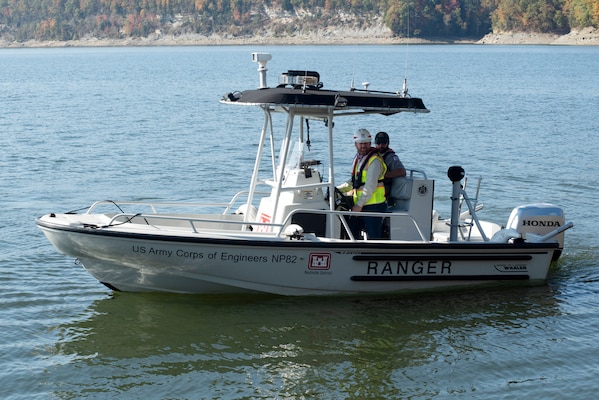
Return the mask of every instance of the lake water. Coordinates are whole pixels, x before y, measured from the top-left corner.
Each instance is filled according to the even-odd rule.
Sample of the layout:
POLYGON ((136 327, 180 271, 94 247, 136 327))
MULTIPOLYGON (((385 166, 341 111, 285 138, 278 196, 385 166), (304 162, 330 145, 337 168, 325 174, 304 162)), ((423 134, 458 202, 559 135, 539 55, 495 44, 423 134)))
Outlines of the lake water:
MULTIPOLYGON (((502 46, 409 46, 340 46, 0 49, 0 310, 0 380, 3 399, 145 398, 150 399, 236 399, 493 398, 594 399, 599 389, 599 245, 596 220, 599 192, 599 47, 502 46), (217 102, 224 93, 258 87, 258 74, 249 54, 253 51, 271 51, 268 84, 276 84, 279 73, 291 69, 318 70, 326 88, 345 88, 368 81, 371 89, 400 89, 405 76, 412 96, 422 97, 431 114, 367 117, 359 121, 338 120, 336 127, 348 150, 337 152, 337 174, 349 172, 353 149, 351 134, 359 127, 390 132, 392 145, 408 167, 424 169, 436 182, 435 200, 446 204, 438 207, 446 216, 451 188, 445 172, 450 165, 462 165, 470 176, 483 176, 481 218, 505 223, 513 206, 545 200, 563 207, 575 227, 566 233, 566 251, 552 269, 546 286, 498 288, 401 296, 334 298, 291 298, 268 296, 202 296, 114 293, 97 282, 72 260, 57 253, 33 223, 37 215, 78 209, 101 199, 220 200, 244 188, 250 176, 262 114, 253 108, 223 106, 217 102)), ((311 140, 316 158, 323 139, 316 128, 311 140)))

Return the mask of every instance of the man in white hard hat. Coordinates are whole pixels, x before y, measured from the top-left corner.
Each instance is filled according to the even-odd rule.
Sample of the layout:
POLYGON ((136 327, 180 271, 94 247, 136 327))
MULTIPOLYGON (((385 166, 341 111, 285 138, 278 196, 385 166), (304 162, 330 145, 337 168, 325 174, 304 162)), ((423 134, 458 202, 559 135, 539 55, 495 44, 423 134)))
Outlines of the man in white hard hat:
MULTIPOLYGON (((351 187, 353 190, 353 198, 354 204, 351 210, 353 212, 384 212, 386 209, 385 189, 383 181, 387 168, 377 149, 371 146, 372 137, 369 131, 363 128, 357 130, 354 135, 354 143, 357 150, 353 165, 352 172, 351 187)), ((358 217, 350 218, 350 227, 355 238, 360 237, 361 230, 364 230, 368 239, 382 239, 382 217, 358 217)))

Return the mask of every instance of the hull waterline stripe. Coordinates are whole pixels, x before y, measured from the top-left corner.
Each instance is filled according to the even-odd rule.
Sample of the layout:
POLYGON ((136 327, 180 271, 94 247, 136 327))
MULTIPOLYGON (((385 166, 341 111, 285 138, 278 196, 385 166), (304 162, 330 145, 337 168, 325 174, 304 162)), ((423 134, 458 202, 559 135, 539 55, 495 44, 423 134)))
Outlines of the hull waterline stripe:
POLYGON ((353 276, 349 279, 353 281, 370 282, 386 282, 409 281, 428 281, 426 282, 435 281, 486 281, 509 280, 509 281, 516 280, 529 280, 531 276, 527 275, 455 275, 453 276, 353 276))
POLYGON ((385 255, 375 254, 373 255, 357 255, 353 257, 354 260, 359 261, 435 261, 441 259, 451 261, 524 261, 531 260, 532 256, 528 254, 513 254, 505 255, 499 254, 495 255, 481 254, 472 254, 468 255, 464 254, 438 254, 416 255, 385 255))

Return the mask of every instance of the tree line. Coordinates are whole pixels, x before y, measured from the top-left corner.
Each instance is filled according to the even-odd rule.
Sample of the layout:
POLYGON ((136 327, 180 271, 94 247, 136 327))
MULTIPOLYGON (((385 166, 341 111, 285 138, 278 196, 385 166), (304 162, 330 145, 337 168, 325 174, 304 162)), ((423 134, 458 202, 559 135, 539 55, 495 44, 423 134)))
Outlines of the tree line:
POLYGON ((370 26, 375 18, 382 17, 385 24, 396 36, 428 38, 479 38, 490 32, 509 32, 568 33, 572 28, 593 27, 599 28, 599 0, 337 0, 0 0, 0 37, 10 41, 45 40, 74 40, 87 37, 106 38, 144 37, 156 33, 174 35, 189 34, 243 36, 259 34, 267 30, 275 36, 297 34, 326 27, 343 25, 353 28, 364 28, 370 26))

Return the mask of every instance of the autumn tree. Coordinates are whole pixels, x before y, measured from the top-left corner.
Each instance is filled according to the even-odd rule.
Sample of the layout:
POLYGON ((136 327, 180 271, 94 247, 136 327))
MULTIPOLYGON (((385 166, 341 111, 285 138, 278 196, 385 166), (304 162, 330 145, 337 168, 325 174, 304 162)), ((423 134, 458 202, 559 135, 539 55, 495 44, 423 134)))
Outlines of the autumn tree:
POLYGON ((212 34, 216 32, 234 35, 253 35, 269 26, 282 34, 317 29, 340 23, 339 15, 343 13, 358 22, 355 27, 366 26, 376 17, 382 16, 385 24, 398 36, 407 37, 440 38, 481 37, 490 32, 510 31, 560 33, 568 32, 571 27, 580 28, 591 26, 599 28, 599 0, 0 0, 0 36, 9 40, 24 41, 32 39, 45 40, 69 40, 89 36, 103 38, 120 38, 126 36, 146 36, 158 30, 173 35, 188 33, 212 34), (292 23, 280 23, 264 10, 268 8, 281 11, 300 22, 292 23))
POLYGON ((599 0, 565 0, 564 9, 568 17, 569 26, 576 28, 591 27, 599 28, 599 0))

